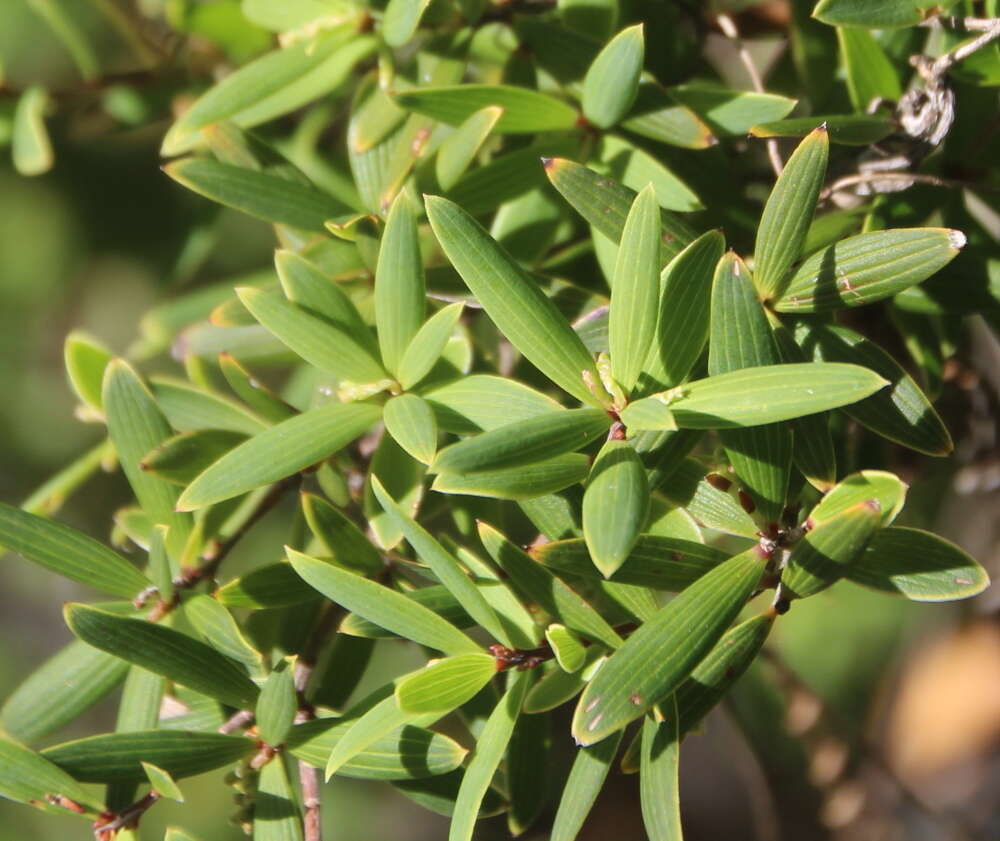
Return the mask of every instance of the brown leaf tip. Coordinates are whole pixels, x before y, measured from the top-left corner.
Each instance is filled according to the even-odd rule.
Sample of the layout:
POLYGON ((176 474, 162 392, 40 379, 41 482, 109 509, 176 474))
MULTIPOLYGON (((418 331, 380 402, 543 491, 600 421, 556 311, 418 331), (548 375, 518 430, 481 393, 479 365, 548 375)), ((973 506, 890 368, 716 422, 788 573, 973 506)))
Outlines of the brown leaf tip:
POLYGON ((828 125, 826 121, 818 126, 816 130, 824 133, 828 132, 828 125))
POLYGON ((543 167, 546 172, 552 172, 556 167, 556 163, 557 159, 550 157, 544 157, 544 156, 540 158, 543 167))

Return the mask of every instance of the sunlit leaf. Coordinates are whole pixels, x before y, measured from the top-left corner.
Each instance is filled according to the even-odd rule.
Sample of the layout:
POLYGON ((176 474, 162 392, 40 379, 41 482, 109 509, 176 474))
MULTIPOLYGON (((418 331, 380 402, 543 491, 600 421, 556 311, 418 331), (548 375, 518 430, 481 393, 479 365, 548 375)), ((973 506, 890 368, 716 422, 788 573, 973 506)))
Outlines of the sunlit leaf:
POLYGON ((396 685, 395 698, 401 710, 410 713, 446 713, 460 706, 473 697, 496 674, 497 666, 494 656, 483 653, 469 653, 433 661, 424 668, 401 679, 396 685))
POLYGON ((551 841, 575 841, 585 820, 604 785, 620 743, 623 730, 596 744, 579 748, 561 796, 552 829, 551 841))
POLYGON ((395 100, 402 108, 424 114, 449 125, 459 126, 474 113, 488 106, 499 106, 504 110, 493 129, 499 133, 528 133, 570 130, 576 125, 578 117, 576 109, 564 102, 549 95, 526 88, 498 85, 464 84, 444 87, 419 87, 396 93, 395 100))
POLYGON ((441 493, 447 493, 489 497, 500 499, 523 500, 554 493, 583 481, 588 474, 590 467, 590 457, 581 453, 569 453, 521 466, 479 471, 465 474, 439 473, 435 478, 431 488, 441 493))
POLYGON ((633 547, 646 520, 649 509, 649 490, 645 470, 636 451, 626 441, 610 440, 602 447, 591 468, 583 501, 583 528, 584 538, 594 564, 605 577, 609 577, 622 565, 633 547))
POLYGON ((607 129, 619 122, 628 112, 635 100, 644 59, 643 26, 639 24, 621 31, 603 47, 588 69, 583 85, 582 109, 587 120, 600 128, 607 129))
POLYGON ((642 725, 640 772, 640 800, 644 826, 650 841, 679 841, 683 838, 680 810, 679 783, 680 738, 677 728, 677 717, 669 715, 675 703, 672 698, 663 703, 667 711, 665 720, 658 722, 651 717, 644 718, 642 725))
POLYGON ((438 184, 442 190, 448 191, 455 185, 470 165, 503 113, 502 106, 488 106, 470 115, 458 128, 454 133, 442 142, 435 159, 435 172, 438 184))

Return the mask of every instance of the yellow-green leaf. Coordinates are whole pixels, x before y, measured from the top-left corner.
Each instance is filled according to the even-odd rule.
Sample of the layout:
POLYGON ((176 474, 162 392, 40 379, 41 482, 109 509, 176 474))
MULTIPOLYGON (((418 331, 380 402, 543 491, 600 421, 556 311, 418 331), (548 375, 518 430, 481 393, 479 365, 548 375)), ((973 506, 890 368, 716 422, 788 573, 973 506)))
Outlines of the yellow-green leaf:
POLYGON ((612 127, 626 115, 636 99, 645 54, 642 23, 621 31, 606 44, 591 64, 584 79, 582 103, 583 112, 589 122, 600 128, 606 129, 612 127))
POLYGON ((469 653, 432 661, 423 669, 408 675, 397 683, 395 690, 396 701, 402 711, 415 714, 432 713, 446 714, 468 701, 482 689, 497 672, 497 663, 493 656, 483 653, 469 653))

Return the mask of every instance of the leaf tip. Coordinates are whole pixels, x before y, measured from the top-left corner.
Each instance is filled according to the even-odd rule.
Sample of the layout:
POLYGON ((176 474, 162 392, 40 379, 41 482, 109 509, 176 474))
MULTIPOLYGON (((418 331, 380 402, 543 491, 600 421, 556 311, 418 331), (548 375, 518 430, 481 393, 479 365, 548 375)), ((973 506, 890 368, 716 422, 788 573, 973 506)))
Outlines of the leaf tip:
POLYGON ((948 236, 949 245, 953 250, 958 251, 962 250, 967 243, 967 239, 964 233, 955 229, 948 229, 947 238, 948 236))

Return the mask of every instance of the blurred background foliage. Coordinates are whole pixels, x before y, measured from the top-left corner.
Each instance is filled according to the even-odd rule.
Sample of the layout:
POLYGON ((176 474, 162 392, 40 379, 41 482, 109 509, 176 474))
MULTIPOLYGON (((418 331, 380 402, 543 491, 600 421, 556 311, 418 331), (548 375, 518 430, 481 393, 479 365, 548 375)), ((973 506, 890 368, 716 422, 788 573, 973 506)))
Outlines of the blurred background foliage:
MULTIPOLYGON (((74 327, 97 336, 119 355, 130 351, 148 308, 167 297, 270 266, 273 246, 272 227, 198 198, 160 173, 159 144, 177 106, 228 68, 273 47, 273 35, 245 19, 238 1, 138 0, 134 3, 4 0, 0 6, 0 141, 10 140, 19 93, 36 84, 47 90, 46 124, 55 157, 51 169, 31 179, 16 172, 7 153, 0 153, 0 499, 17 504, 56 469, 100 440, 100 429, 77 420, 62 361, 63 338, 74 327)), ((781 663, 762 663, 741 686, 732 705, 756 750, 722 714, 713 714, 702 735, 686 740, 682 798, 689 839, 772 837, 778 811, 800 814, 800 839, 963 839, 1000 838, 1000 655, 999 596, 992 590, 969 602, 931 606, 884 598, 845 582, 816 597, 814 609, 791 612, 774 634, 781 663)), ((1000 458, 994 448, 1000 347, 983 319, 976 317, 947 367, 942 411, 959 445, 952 460, 913 459, 898 449, 864 455, 865 466, 887 465, 912 484, 901 524, 932 529, 966 548, 996 577, 1000 560, 1000 458)), ((36 664, 71 639, 60 614, 61 602, 78 597, 75 586, 29 564, 6 562, 0 605, 0 697, 5 697, 36 664)), ((761 145, 738 140, 704 153, 670 149, 670 161, 715 212, 738 248, 751 242, 754 214, 740 216, 762 200, 771 184, 761 145), (716 156, 755 155, 760 178, 736 185, 711 179, 716 156)), ((338 779, 323 790, 327 837, 340 841, 437 839, 446 823, 415 807, 391 789, 338 779)), ((809 2, 731 3, 754 59, 767 73, 769 91, 797 96, 796 48, 787 41, 792 20, 809 30, 809 2)), ((952 178, 992 178, 997 149, 997 88, 959 85, 959 119, 939 167, 952 178)), ((744 70, 720 35, 711 33, 701 54, 694 33, 658 33, 653 25, 646 34, 655 71, 663 83, 678 82, 709 68, 733 87, 749 87, 744 70)), ((240 830, 218 831, 232 804, 214 775, 212 783, 186 782, 187 805, 161 804, 143 823, 143 838, 159 838, 172 817, 184 813, 186 826, 206 839, 241 838, 240 830)), ((634 779, 614 774, 581 838, 642 838, 634 779)), ((66 504, 60 518, 105 540, 111 514, 130 497, 121 476, 101 474, 66 504)), ((0 801, 0 841, 62 841, 80 825, 0 801)), ((810 67, 827 101, 810 103, 814 112, 848 110, 848 89, 834 72, 836 43, 818 39, 810 67)), ((278 556, 281 539, 264 523, 240 553, 247 566, 278 556)), ((114 698, 51 741, 112 728, 114 698)), ((907 197, 916 206, 969 204, 962 192, 916 186, 907 197)), ((908 55, 921 30, 894 31, 882 41, 892 55, 908 55)), ((993 194, 993 230, 973 222, 977 241, 995 249, 998 234, 993 194)), ((373 686, 399 670, 399 663, 378 663, 364 685, 373 686)), ((676 7, 699 4, 652 2, 666 23, 678 21, 676 7)), ((623 18, 658 19, 635 0, 623 18)), ((170 367, 169 354, 159 354, 147 370, 170 367)))

